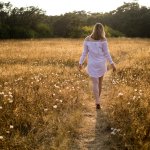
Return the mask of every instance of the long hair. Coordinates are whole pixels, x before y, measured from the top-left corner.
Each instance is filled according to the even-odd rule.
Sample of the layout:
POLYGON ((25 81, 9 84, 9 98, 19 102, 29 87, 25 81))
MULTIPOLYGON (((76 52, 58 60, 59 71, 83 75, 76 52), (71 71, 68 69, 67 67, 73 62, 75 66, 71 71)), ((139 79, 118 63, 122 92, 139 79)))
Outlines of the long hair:
POLYGON ((102 40, 106 39, 105 34, 104 27, 101 23, 97 23, 94 25, 93 32, 91 34, 91 38, 93 38, 95 40, 102 40))

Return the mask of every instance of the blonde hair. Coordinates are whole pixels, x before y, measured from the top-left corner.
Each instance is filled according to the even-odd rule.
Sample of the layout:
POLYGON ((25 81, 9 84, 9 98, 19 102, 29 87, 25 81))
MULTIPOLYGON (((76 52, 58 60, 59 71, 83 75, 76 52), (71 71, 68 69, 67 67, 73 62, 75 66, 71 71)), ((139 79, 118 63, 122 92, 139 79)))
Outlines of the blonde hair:
POLYGON ((94 26, 92 34, 90 35, 92 39, 97 40, 102 40, 106 39, 105 35, 104 26, 100 23, 96 23, 94 26))

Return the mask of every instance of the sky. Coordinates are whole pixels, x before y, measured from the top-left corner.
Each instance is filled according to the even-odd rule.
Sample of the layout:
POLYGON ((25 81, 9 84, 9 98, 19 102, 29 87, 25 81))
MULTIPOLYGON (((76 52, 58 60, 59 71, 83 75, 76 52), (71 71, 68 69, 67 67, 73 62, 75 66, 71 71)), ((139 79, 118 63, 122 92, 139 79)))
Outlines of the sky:
MULTIPOLYGON (((65 12, 79 11, 84 10, 87 12, 108 12, 114 10, 118 7, 122 5, 123 5, 124 2, 131 2, 136 1, 134 0, 1 0, 1 2, 11 2, 12 5, 16 7, 22 7, 33 6, 37 6, 43 10, 45 10, 47 15, 59 15, 67 13, 65 12)), ((142 6, 150 7, 150 0, 136 0, 142 6)))

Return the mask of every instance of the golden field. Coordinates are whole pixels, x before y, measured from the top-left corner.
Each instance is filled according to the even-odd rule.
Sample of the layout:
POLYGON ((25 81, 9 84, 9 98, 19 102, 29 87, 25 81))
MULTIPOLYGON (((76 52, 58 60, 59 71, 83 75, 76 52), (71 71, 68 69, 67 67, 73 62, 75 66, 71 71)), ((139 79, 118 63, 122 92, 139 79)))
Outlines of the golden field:
MULTIPOLYGON (((79 149, 77 140, 79 132, 78 127, 79 129, 83 117, 82 112, 86 107, 85 103, 92 97, 89 88, 88 76, 83 72, 79 72, 77 66, 82 50, 83 39, 66 39, 60 38, 58 39, 24 40, 8 40, 0 41, 0 128, 0 143, 1 149, 20 150, 64 150, 79 149)), ((150 120, 150 103, 149 98, 150 94, 149 90, 150 82, 150 39, 110 38, 112 39, 108 39, 110 52, 118 70, 110 75, 111 80, 110 88, 106 102, 106 109, 110 123, 113 128, 117 128, 119 132, 113 134, 114 139, 121 141, 122 149, 126 148, 136 150, 141 149, 148 150, 150 147, 150 128, 149 124, 150 120)))

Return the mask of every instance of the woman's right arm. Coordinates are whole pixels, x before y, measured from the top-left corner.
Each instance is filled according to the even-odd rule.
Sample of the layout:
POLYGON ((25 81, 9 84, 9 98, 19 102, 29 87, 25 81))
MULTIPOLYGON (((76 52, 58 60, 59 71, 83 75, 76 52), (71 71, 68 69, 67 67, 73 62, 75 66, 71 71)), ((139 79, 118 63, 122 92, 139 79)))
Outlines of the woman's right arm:
POLYGON ((113 64, 114 63, 110 54, 107 41, 108 40, 104 41, 102 47, 104 54, 104 55, 107 60, 107 62, 108 60, 110 64, 113 64))

